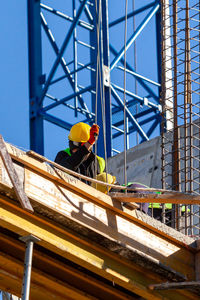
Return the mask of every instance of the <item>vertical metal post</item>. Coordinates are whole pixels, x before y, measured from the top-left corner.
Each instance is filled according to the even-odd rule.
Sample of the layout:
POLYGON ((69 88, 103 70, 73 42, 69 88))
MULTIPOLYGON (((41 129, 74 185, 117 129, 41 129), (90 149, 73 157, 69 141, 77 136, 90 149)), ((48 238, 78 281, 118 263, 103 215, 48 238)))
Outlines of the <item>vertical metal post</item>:
POLYGON ((129 137, 129 120, 127 116, 126 121, 126 149, 129 149, 130 148, 129 137))
MULTIPOLYGON (((74 90, 76 94, 78 90, 77 89, 77 58, 77 29, 75 28, 73 32, 73 47, 74 63, 74 90)), ((78 98, 76 95, 74 98, 75 115, 76 118, 78 115, 77 109, 78 105, 78 98)), ((73 4, 72 6, 73 12, 73 16, 75 20, 76 14, 76 2, 77 1, 73 0, 73 4)))
MULTIPOLYGON (((178 98, 177 83, 178 85, 177 76, 177 53, 178 55, 177 46, 177 2, 173 0, 173 71, 174 69, 173 78, 173 90, 174 94, 173 103, 174 101, 173 110, 173 116, 174 128, 173 135, 172 156, 172 189, 175 190, 180 191, 181 187, 180 182, 181 178, 180 177, 180 151, 178 122, 178 98)), ((180 205, 173 205, 172 216, 172 221, 173 227, 177 229, 178 231, 180 228, 180 205)))
POLYGON ((24 270, 23 281, 22 290, 22 294, 21 296, 22 300, 29 300, 30 290, 31 275, 32 263, 33 248, 34 242, 38 242, 39 240, 38 238, 32 235, 28 235, 30 236, 21 237, 20 240, 26 243, 26 248, 24 264, 24 270))
POLYGON ((110 83, 109 78, 110 74, 109 65, 110 67, 109 52, 108 27, 108 1, 97 0, 91 10, 93 18, 94 29, 91 33, 90 37, 91 45, 96 45, 95 50, 91 50, 91 60, 93 63, 93 67, 96 71, 91 74, 92 76, 91 78, 92 84, 95 88, 97 82, 97 104, 95 95, 92 96, 92 111, 96 112, 97 122, 100 127, 100 132, 97 145, 97 151, 99 156, 105 157, 105 148, 106 146, 107 157, 111 156, 112 147, 111 118, 111 98, 110 83), (101 16, 100 28, 97 28, 99 19, 99 12, 101 16), (101 3, 101 7, 99 6, 101 3))
POLYGON ((102 3, 102 31, 103 37, 102 35, 103 41, 103 91, 105 99, 105 105, 106 127, 106 147, 107 157, 110 157, 112 152, 112 130, 111 125, 112 127, 111 104, 111 97, 110 76, 110 65, 109 44, 109 38, 108 17, 108 0, 103 0, 102 3))
POLYGON ((42 74, 42 56, 41 33, 40 5, 40 0, 27 0, 28 14, 28 40, 29 62, 29 96, 30 126, 30 148, 35 151, 43 155, 44 153, 44 138, 43 121, 43 117, 37 113, 40 108, 39 101, 42 91, 42 85, 45 81, 45 77, 42 74))
MULTIPOLYGON (((161 177, 162 184, 162 188, 165 189, 165 150, 164 146, 165 138, 165 112, 165 104, 166 92, 165 67, 166 65, 164 60, 165 56, 165 9, 165 0, 163 0, 161 3, 161 21, 162 19, 161 27, 162 31, 161 29, 162 34, 161 35, 161 45, 162 61, 161 59, 162 65, 161 85, 162 92, 161 97, 162 113, 161 132, 161 136, 162 140, 161 145, 161 167, 162 179, 161 177)), ((164 221, 163 218, 163 205, 162 208, 162 221, 164 221)), ((153 218, 153 204, 152 207, 152 211, 151 215, 153 218)))
MULTIPOLYGON (((161 53, 162 55, 161 34, 161 3, 158 11, 157 10, 156 17, 156 38, 157 56, 157 67, 158 79, 158 83, 162 84, 161 83, 162 77, 161 69, 162 71, 162 65, 161 67, 162 60, 161 53)), ((161 98, 161 85, 158 87, 159 91, 159 98, 161 98)), ((159 1, 161 2, 161 0, 159 1)))
MULTIPOLYGON (((190 171, 191 165, 191 150, 190 152, 191 144, 191 76, 190 55, 190 43, 189 22, 189 0, 186 0, 186 5, 185 12, 186 10, 185 23, 185 64, 184 85, 184 132, 185 146, 184 150, 185 160, 185 192, 191 192, 191 169, 190 171), (189 120, 188 122, 188 118, 189 116, 189 120)), ((186 204, 185 209, 185 234, 188 234, 188 208, 186 204)))

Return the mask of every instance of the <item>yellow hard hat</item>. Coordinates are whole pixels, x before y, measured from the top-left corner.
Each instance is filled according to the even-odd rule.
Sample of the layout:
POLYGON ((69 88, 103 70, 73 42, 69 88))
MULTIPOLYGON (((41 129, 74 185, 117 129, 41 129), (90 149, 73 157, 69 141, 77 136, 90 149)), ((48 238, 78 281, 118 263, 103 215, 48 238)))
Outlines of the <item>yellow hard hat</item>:
MULTIPOLYGON (((116 177, 111 175, 112 174, 107 174, 104 172, 102 173, 97 175, 96 178, 96 179, 100 181, 109 183, 110 184, 114 184, 116 180, 116 177)), ((92 187, 93 187, 100 191, 104 193, 107 193, 107 186, 96 183, 92 183, 92 187)), ((110 188, 112 187, 108 187, 108 190, 112 189, 110 188)))
POLYGON ((91 128, 88 124, 81 122, 80 122, 76 124, 72 126, 72 127, 69 134, 68 139, 74 142, 82 143, 83 142, 87 142, 90 136, 90 128, 91 128))

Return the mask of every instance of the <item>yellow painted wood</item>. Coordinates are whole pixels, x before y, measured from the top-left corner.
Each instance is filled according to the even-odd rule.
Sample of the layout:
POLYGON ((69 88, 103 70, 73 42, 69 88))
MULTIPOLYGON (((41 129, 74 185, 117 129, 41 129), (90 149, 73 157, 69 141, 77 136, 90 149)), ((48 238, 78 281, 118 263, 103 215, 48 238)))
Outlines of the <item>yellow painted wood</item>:
MULTIPOLYGON (((92 203, 84 198, 74 194, 65 188, 60 187, 54 183, 26 169, 25 174, 25 191, 29 197, 63 215, 75 221, 78 221, 95 231, 104 235, 105 236, 114 238, 129 246, 129 247, 143 252, 143 253, 152 257, 159 262, 167 263, 168 265, 181 273, 184 269, 189 267, 192 273, 194 262, 194 255, 183 248, 170 242, 162 237, 160 237, 154 233, 149 231, 119 216, 115 216, 112 211, 109 211, 92 203), (184 260, 186 253, 188 257, 187 261, 184 260), (93 221, 98 219, 98 222, 93 221), (177 255, 178 257, 178 264, 177 261, 177 255)), ((188 268, 185 274, 188 273, 188 268)))
POLYGON ((175 244, 162 236, 159 236, 153 232, 149 232, 145 227, 138 226, 138 224, 131 222, 120 216, 116 216, 112 211, 97 205, 78 195, 71 192, 67 189, 34 172, 25 169, 25 191, 29 197, 74 221, 78 222, 96 232, 104 235, 105 237, 115 239, 115 240, 127 245, 131 249, 139 251, 148 257, 153 258, 155 262, 159 263, 160 262, 187 276, 190 280, 194 279, 194 254, 183 247, 175 244), (185 260, 186 254, 187 256, 187 260, 185 260))
POLYGON ((122 193, 112 193, 111 195, 112 199, 117 200, 121 202, 134 203, 134 202, 143 203, 165 203, 182 204, 186 204, 199 205, 200 203, 200 196, 195 195, 177 194, 147 194, 143 193, 143 194, 130 193, 126 194, 122 193))
MULTIPOLYGON (((113 260, 107 258, 103 255, 96 252, 96 255, 87 249, 83 246, 81 247, 80 243, 74 242, 68 237, 52 228, 48 228, 47 224, 42 224, 35 220, 31 219, 31 217, 23 217, 25 212, 18 212, 13 208, 6 208, 6 205, 1 202, 0 213, 0 225, 21 235, 33 234, 42 240, 38 243, 42 246, 73 261, 90 270, 112 281, 125 287, 134 292, 136 291, 140 294, 146 294, 148 299, 150 299, 150 294, 147 287, 146 289, 143 284, 144 279, 141 273, 140 277, 142 278, 137 278, 140 283, 132 279, 134 277, 130 269, 126 267, 119 266, 119 264, 113 260)), ((155 299, 161 299, 161 298, 155 295, 155 299)))
MULTIPOLYGON (((14 159, 24 164, 25 175, 24 186, 29 199, 33 199, 39 205, 43 205, 49 209, 96 232, 109 239, 119 241, 131 249, 141 252, 158 263, 161 262, 185 275, 192 281, 195 275, 194 264, 194 253, 191 247, 171 236, 135 217, 135 214, 128 211, 121 211, 121 207, 120 203, 112 200, 109 196, 105 195, 86 185, 75 178, 58 170, 54 170, 52 167, 27 156, 24 152, 7 144, 8 151, 14 159)), ((158 275, 127 260, 116 254, 93 243, 88 240, 81 238, 66 230, 54 222, 45 221, 45 218, 27 213, 12 203, 8 198, 0 196, 0 226, 4 227, 20 235, 33 234, 41 239, 40 245, 52 251, 125 288, 147 299, 173 299, 174 295, 169 293, 166 296, 165 292, 153 292, 148 289, 149 284, 161 283, 161 279, 158 275)), ((189 299, 195 299, 193 294, 189 293, 184 295, 179 291, 176 296, 176 300, 189 299)), ((0 179, 2 180, 2 170, 0 165, 0 179)))
MULTIPOLYGON (((1 197, 0 218, 0 225, 21 235, 23 235, 31 233, 41 239, 40 245, 62 256, 67 258, 96 273, 118 284, 131 291, 148 299, 163 299, 162 293, 149 291, 148 286, 152 284, 151 273, 147 271, 145 274, 143 268, 139 272, 137 268, 134 268, 134 264, 128 264, 123 262, 123 259, 116 259, 115 255, 112 256, 102 252, 100 247, 98 252, 91 249, 90 245, 87 247, 69 237, 62 232, 51 226, 52 225, 41 221, 36 217, 13 206, 9 205, 1 197)), ((158 277, 157 281, 160 281, 159 276, 158 277)), ((180 300, 184 298, 176 298, 180 300)), ((168 299, 174 299, 169 297, 168 299)))
MULTIPOLYGON (((46 273, 46 272, 56 281, 62 280, 65 282, 71 283, 72 286, 77 287, 81 290, 83 289, 87 294, 87 290, 90 295, 100 295, 105 299, 127 300, 136 298, 130 297, 119 290, 116 290, 114 286, 111 286, 97 279, 93 276, 81 271, 74 266, 74 268, 66 263, 64 263, 56 258, 48 255, 48 254, 41 252, 43 249, 38 250, 34 247, 33 257, 34 255, 33 263, 33 267, 36 273, 39 270, 46 273)), ((0 253, 5 253, 7 258, 11 261, 11 264, 16 260, 23 265, 23 261, 25 248, 24 244, 10 236, 0 233, 0 253)), ((3 290, 6 290, 4 286, 3 290)), ((17 292, 13 293, 16 294, 17 292)))
POLYGON ((108 196, 85 184, 79 180, 59 170, 57 170, 49 165, 38 160, 28 156, 21 150, 7 143, 7 149, 12 158, 21 163, 27 168, 33 172, 37 172, 42 176, 56 183, 60 186, 65 187, 75 195, 80 195, 89 201, 94 203, 97 205, 108 209, 121 217, 136 223, 140 226, 144 227, 148 231, 152 231, 172 241, 177 244, 184 245, 180 240, 176 239, 176 237, 169 234, 161 230, 157 227, 151 226, 151 222, 145 222, 141 219, 137 218, 135 212, 131 212, 129 209, 123 208, 123 212, 120 202, 113 200, 108 196))
MULTIPOLYGON (((72 287, 68 285, 64 281, 56 280, 50 276, 45 273, 45 274, 36 269, 32 268, 31 276, 31 280, 30 299, 33 300, 45 299, 46 300, 64 300, 68 299, 75 300, 79 299, 82 300, 86 300, 90 299, 92 300, 99 299, 72 287)), ((6 291, 14 294, 19 297, 21 296, 21 292, 23 273, 23 264, 17 260, 10 257, 0 252, 0 288, 6 291)))
POLYGON ((196 241, 197 245, 197 253, 195 255, 195 266, 196 280, 199 281, 200 281, 200 239, 196 241))

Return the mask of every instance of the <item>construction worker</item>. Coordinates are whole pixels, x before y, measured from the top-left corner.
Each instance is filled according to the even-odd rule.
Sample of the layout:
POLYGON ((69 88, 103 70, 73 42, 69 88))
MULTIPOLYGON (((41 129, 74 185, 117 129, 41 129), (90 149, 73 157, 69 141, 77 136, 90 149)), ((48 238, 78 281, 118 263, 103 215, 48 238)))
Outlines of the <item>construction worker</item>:
MULTIPOLYGON (((109 184, 115 184, 116 180, 116 177, 111 175, 112 174, 109 174, 104 172, 102 173, 97 175, 96 178, 98 181, 107 182, 109 184)), ((112 188, 109 186, 102 185, 99 183, 92 183, 92 187, 93 187, 102 192, 106 194, 107 194, 107 192, 112 188)))
MULTIPOLYGON (((97 176, 97 180, 109 183, 110 184, 118 184, 120 183, 116 182, 116 177, 110 174, 103 173, 98 175, 97 176)), ((112 187, 107 187, 103 185, 94 183, 92 183, 92 186, 96 188, 98 190, 102 192, 107 194, 108 191, 115 192, 125 192, 125 190, 119 190, 112 187)), ((149 188, 147 186, 140 183, 133 182, 129 182, 127 185, 127 187, 134 189, 135 188, 144 188, 144 190, 135 191, 136 194, 137 193, 152 193, 148 191, 145 191, 145 188, 149 188)), ((148 209, 149 203, 136 203, 139 204, 139 210, 140 210, 147 214, 148 213, 148 209)), ((126 202, 125 203, 124 201, 123 206, 126 206, 126 202)), ((133 193, 134 193, 134 191, 129 191, 133 193)))
MULTIPOLYGON (((150 216, 151 216, 160 221, 162 221, 162 204, 158 203, 151 203, 149 204, 149 208, 150 216)), ((171 220, 172 204, 170 203, 166 203, 165 206, 165 218, 167 222, 171 220)))
MULTIPOLYGON (((156 219, 161 221, 162 219, 162 207, 160 203, 138 203, 140 207, 140 211, 141 210, 147 214, 148 214, 156 219)), ((135 191, 135 193, 152 194, 159 193, 161 192, 145 191, 146 188, 150 188, 149 187, 143 184, 134 182, 132 183, 128 183, 127 187, 132 188, 144 188, 144 190, 135 191)), ((171 213, 172 205, 172 204, 168 203, 170 204, 165 204, 166 214, 168 213, 169 215, 169 210, 171 213)))
MULTIPOLYGON (((150 203, 149 208, 149 215, 160 221, 163 221, 163 217, 162 216, 164 215, 165 222, 168 226, 172 226, 172 222, 175 217, 175 209, 172 205, 172 203, 165 203, 164 207, 165 207, 164 211, 163 213, 162 207, 163 205, 159 203, 150 203)), ((186 207, 185 205, 181 205, 180 208, 180 213, 182 217, 184 215, 186 211, 186 207)), ((191 209, 187 208, 187 212, 190 212, 190 210, 191 209)))
MULTIPOLYGON (((105 160, 97 155, 95 160, 95 154, 92 151, 92 147, 95 143, 98 138, 99 132, 99 126, 95 124, 90 127, 87 123, 80 122, 71 127, 71 129, 68 137, 69 141, 69 148, 61 151, 56 155, 55 162, 63 166, 80 174, 93 178, 95 177, 95 161, 97 162, 96 170, 98 174, 103 172, 105 168, 105 160)), ((88 181, 83 181, 90 185, 91 183, 88 181)))
MULTIPOLYGON (((149 187, 145 185, 140 183, 134 182, 129 182, 127 185, 127 187, 132 189, 137 188, 144 188, 144 189, 144 190, 140 190, 133 192, 135 191, 131 191, 129 192, 135 193, 143 193, 148 194, 153 192, 147 191, 146 190, 145 192, 145 188, 148 188, 149 187)), ((148 211, 149 203, 137 203, 139 206, 139 210, 143 211, 144 213, 148 214, 148 211)), ((130 191, 126 191, 128 192, 130 191)))

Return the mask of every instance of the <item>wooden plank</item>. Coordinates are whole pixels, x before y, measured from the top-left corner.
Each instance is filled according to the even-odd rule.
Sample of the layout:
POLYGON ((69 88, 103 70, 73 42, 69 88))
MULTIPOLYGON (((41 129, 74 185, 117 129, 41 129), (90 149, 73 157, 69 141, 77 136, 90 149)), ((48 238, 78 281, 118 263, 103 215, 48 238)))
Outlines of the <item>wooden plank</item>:
POLYGON ((51 161, 45 157, 31 150, 29 151, 28 151, 25 153, 31 157, 32 157, 41 162, 45 162, 48 163, 62 171, 72 175, 76 177, 77 178, 83 179, 88 181, 106 186, 116 189, 121 190, 125 190, 125 189, 130 192, 140 192, 145 190, 145 192, 159 192, 165 194, 170 194, 175 196, 178 195, 184 195, 189 197, 192 194, 187 193, 183 193, 178 191, 170 190, 155 188, 135 188, 127 187, 119 185, 114 184, 110 184, 100 181, 97 180, 78 173, 72 170, 66 168, 52 161, 51 161))
POLYGON ((106 251, 103 253, 93 249, 93 243, 89 241, 83 245, 84 240, 75 241, 73 237, 68 235, 66 230, 60 230, 54 225, 48 222, 45 222, 30 214, 24 218, 26 212, 21 210, 21 212, 19 207, 16 214, 16 208, 10 208, 9 210, 6 208, 7 204, 3 204, 1 198, 0 213, 0 226, 4 227, 21 235, 25 235, 31 233, 41 239, 41 240, 38 244, 47 249, 93 272, 125 288, 142 296, 143 294, 148 299, 153 299, 157 300, 162 299, 159 295, 151 293, 147 286, 150 282, 148 277, 145 279, 143 274, 136 269, 134 272, 130 265, 122 263, 122 259, 117 261, 113 254, 108 256, 106 255, 106 251))
MULTIPOLYGON (((14 205, 12 205, 6 201, 5 202, 1 195, 0 199, 1 203, 0 208, 0 225, 20 235, 31 233, 41 239, 39 245, 67 259, 72 261, 120 286, 141 296, 147 299, 151 300, 164 299, 167 295, 167 299, 174 300, 174 293, 165 295, 161 292, 150 291, 148 287, 151 284, 155 282, 160 282, 160 275, 153 273, 144 267, 140 267, 133 263, 130 258, 126 260, 114 252, 113 249, 108 250, 103 247, 96 244, 92 239, 85 240, 76 234, 73 236, 71 231, 68 232, 67 228, 60 228, 56 226, 55 222, 49 221, 42 219, 35 215, 29 213, 14 205)), ((191 293, 185 295, 177 293, 175 298, 178 300, 186 300, 191 299, 196 300, 195 296, 191 293)), ((184 257, 188 256, 189 252, 184 254, 184 257)), ((178 264, 183 260, 179 258, 178 264)), ((171 256, 178 254, 177 251, 171 256)), ((189 274, 189 270, 187 270, 187 274, 189 274)))
POLYGON ((14 160, 19 162, 34 172, 38 172, 42 176, 62 186, 67 188, 75 194, 80 194, 85 197, 91 202, 95 203, 99 206, 107 208, 123 218, 130 221, 135 223, 149 231, 157 233, 160 236, 162 236, 177 244, 190 246, 189 245, 195 240, 191 238, 180 233, 150 217, 146 215, 142 214, 138 211, 131 212, 124 207, 122 212, 122 207, 119 201, 112 200, 109 196, 102 193, 87 185, 75 178, 59 170, 54 169, 49 165, 26 155, 23 151, 9 144, 6 144, 9 153, 14 160))
POLYGON ((151 285, 148 287, 152 290, 164 290, 181 289, 200 289, 200 281, 192 281, 190 282, 182 282, 172 283, 166 282, 168 283, 157 284, 151 285))
MULTIPOLYGON (((37 270, 38 271, 47 273, 52 277, 55 282, 64 281, 64 282, 73 286, 78 289, 87 293, 98 297, 100 294, 103 299, 130 300, 136 299, 134 297, 129 295, 115 288, 115 286, 109 284, 100 278, 95 278, 94 274, 90 275, 87 272, 86 274, 85 269, 77 268, 76 264, 74 266, 60 260, 51 253, 44 253, 42 248, 34 249, 33 256, 33 268, 37 274, 37 270)), ((16 258, 20 260, 20 264, 23 265, 24 255, 24 245, 14 238, 4 234, 0 234, 0 253, 4 253, 8 259, 7 266, 9 266, 16 258)), ((46 299, 45 297, 41 298, 37 297, 36 300, 41 299, 46 299)), ((55 291, 53 294, 54 299, 56 299, 55 291)), ((2 289, 5 290, 5 287, 2 289)), ((13 294, 17 294, 16 292, 13 294)))
POLYGON ((89 197, 92 200, 98 201, 100 203, 114 210, 115 210, 115 207, 122 210, 121 205, 117 200, 117 203, 113 203, 111 197, 87 185, 78 179, 66 173, 67 169, 53 162, 49 161, 50 163, 48 164, 37 159, 30 157, 23 151, 7 143, 6 145, 9 153, 12 158, 21 163, 25 166, 40 173, 42 175, 46 176, 50 179, 54 179, 57 183, 65 185, 76 193, 80 193, 85 196, 89 197), (59 167, 54 169, 53 165, 57 165, 59 167))
POLYGON ((196 240, 197 248, 197 253, 195 255, 195 264, 196 280, 199 281, 200 281, 200 239, 198 240, 196 240))
MULTIPOLYGON (((56 212, 59 213, 58 219, 63 221, 63 226, 67 219, 67 218, 74 221, 82 224, 89 229, 101 234, 101 238, 98 239, 99 244, 103 246, 103 241, 105 237, 120 240, 120 243, 128 245, 131 250, 138 251, 147 259, 153 258, 154 262, 160 265, 167 264, 167 268, 171 267, 181 272, 185 269, 187 263, 191 266, 185 272, 185 274, 190 274, 193 261, 193 254, 183 249, 174 245, 169 240, 158 236, 152 232, 150 233, 145 229, 120 217, 115 216, 114 212, 102 208, 81 197, 76 195, 64 188, 60 188, 54 183, 33 172, 26 170, 25 175, 25 186, 27 195, 33 199, 45 206, 45 210, 48 207, 53 210, 51 214, 47 211, 47 215, 53 220, 56 212), (188 260, 185 262, 184 258, 187 254, 188 260), (63 219, 60 217, 63 215, 63 219)), ((113 246, 111 243, 111 248, 119 249, 119 245, 113 246)), ((84 229, 80 229, 80 233, 84 233, 84 229)), ((88 238, 90 238, 90 233, 87 229, 88 234, 88 238)), ((131 257, 130 256, 127 252, 127 257, 131 257)), ((170 227, 166 226, 169 231, 170 227)), ((74 228, 78 228, 76 224, 74 228)), ((66 224, 69 228, 69 223, 66 224)), ((109 244, 105 241, 107 245, 109 244)))
MULTIPOLYGON (((97 300, 98 298, 92 296, 86 293, 74 288, 63 281, 59 280, 55 280, 53 277, 34 268, 32 268, 31 277, 31 282, 30 295, 31 299, 36 300, 42 299, 49 300, 66 300, 66 294, 68 299, 73 300, 81 299, 79 300, 97 300)), ((0 278, 1 276, 0 284, 0 288, 10 292, 20 297, 21 291, 22 282, 23 274, 23 262, 21 262, 16 259, 14 259, 7 255, 0 252, 0 278)))
POLYGON ((117 200, 121 202, 128 202, 133 203, 131 202, 144 203, 164 203, 183 204, 187 204, 200 205, 200 196, 193 195, 177 194, 155 194, 135 193, 126 193, 128 194, 122 193, 110 193, 109 195, 111 196, 113 200, 117 200))
POLYGON ((26 155, 23 151, 9 144, 6 144, 8 152, 13 159, 19 162, 32 171, 37 172, 42 176, 53 182, 66 188, 74 193, 74 195, 81 195, 97 205, 106 208, 125 219, 135 223, 144 228, 148 231, 154 232, 170 240, 177 244, 189 246, 194 240, 180 233, 150 217, 146 215, 142 214, 140 217, 140 211, 135 211, 131 212, 125 208, 122 209, 121 203, 119 201, 111 199, 111 197, 100 192, 90 186, 89 186, 72 176, 54 168, 50 165, 42 162, 26 155))
MULTIPOLYGON (((145 254, 148 253, 160 262, 166 263, 166 258, 180 250, 180 248, 175 245, 169 243, 169 240, 164 239, 153 234, 131 222, 123 219, 119 216, 117 216, 112 212, 102 207, 98 207, 98 206, 79 195, 76 195, 65 188, 61 187, 37 174, 29 170, 25 170, 25 191, 30 198, 52 209, 62 215, 72 220, 81 222, 85 226, 108 237, 111 236, 117 240, 118 238, 123 243, 129 245, 130 248, 137 249, 145 254), (136 243, 141 245, 137 248, 136 243)), ((183 264, 180 262, 178 268, 180 272, 184 269, 183 264)), ((176 263, 170 266, 175 268, 176 263)), ((191 264, 193 259, 193 254, 192 256, 191 264)))
POLYGON ((19 179, 14 167, 10 156, 7 150, 3 139, 1 135, 0 136, 0 155, 1 157, 8 174, 11 181, 13 185, 13 187, 18 199, 21 204, 22 207, 28 211, 33 212, 33 209, 28 198, 23 190, 22 186, 19 179))

